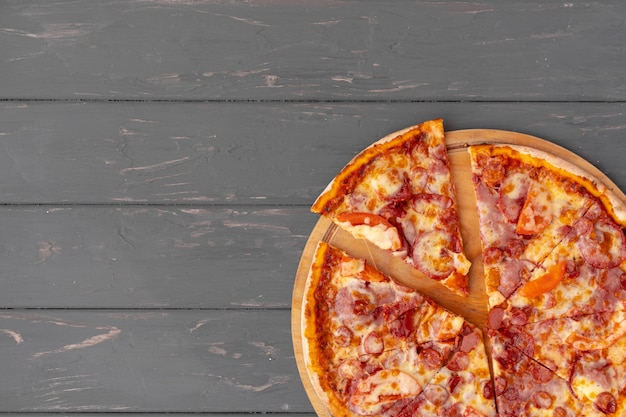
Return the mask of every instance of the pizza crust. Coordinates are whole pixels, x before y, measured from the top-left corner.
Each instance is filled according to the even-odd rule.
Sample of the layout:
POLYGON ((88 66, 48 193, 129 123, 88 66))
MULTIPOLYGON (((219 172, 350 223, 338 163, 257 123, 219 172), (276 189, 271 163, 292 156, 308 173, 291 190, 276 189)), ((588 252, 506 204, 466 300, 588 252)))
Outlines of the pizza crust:
MULTIPOLYGON (((343 181, 354 172, 362 167, 364 161, 368 161, 371 155, 379 152, 380 147, 384 148, 394 146, 393 140, 400 143, 406 140, 403 136, 416 129, 419 129, 422 124, 418 124, 396 131, 385 136, 376 141, 364 149, 351 159, 338 174, 334 177, 320 194, 312 206, 311 210, 315 212, 324 212, 324 207, 337 193, 331 191, 340 189, 343 181)), ((433 123, 438 125, 442 125, 443 121, 438 119, 424 123, 433 123)))
POLYGON ((619 197, 613 190, 605 186, 603 181, 576 165, 568 161, 549 153, 527 146, 510 144, 512 145, 491 145, 495 148, 503 148, 508 147, 521 153, 545 162, 555 170, 569 174, 568 176, 574 180, 586 189, 593 195, 601 200, 607 210, 614 220, 623 227, 626 227, 626 208, 623 201, 619 197))

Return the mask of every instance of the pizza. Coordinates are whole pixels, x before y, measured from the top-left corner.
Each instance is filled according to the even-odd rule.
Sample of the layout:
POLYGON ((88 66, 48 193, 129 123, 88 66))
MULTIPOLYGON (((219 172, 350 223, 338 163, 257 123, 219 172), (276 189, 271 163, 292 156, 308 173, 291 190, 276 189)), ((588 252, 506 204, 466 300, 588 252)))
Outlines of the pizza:
POLYGON ((625 363, 620 352, 626 338, 626 239, 623 229, 626 223, 622 208, 615 195, 574 167, 545 153, 523 147, 484 145, 469 148, 478 209, 489 313, 487 325, 498 337, 552 371, 567 383, 576 398, 607 414, 622 415, 626 413, 626 382, 623 371, 625 363))
POLYGON ((304 294, 303 316, 304 356, 308 370, 320 397, 334 416, 373 415, 383 416, 420 415, 419 409, 443 416, 449 410, 491 416, 495 415, 495 404, 483 398, 491 381, 481 331, 459 316, 451 313, 415 291, 402 286, 370 265, 365 260, 352 257, 343 251, 321 241, 315 252, 304 294))
POLYGON ((548 152, 517 144, 475 143, 463 146, 468 167, 464 172, 473 191, 476 226, 460 223, 442 121, 438 118, 387 136, 359 153, 330 183, 311 208, 357 238, 364 239, 387 252, 390 260, 398 258, 418 270, 410 279, 382 272, 373 263, 350 254, 349 246, 340 249, 323 240, 318 243, 307 272, 301 314, 302 349, 307 375, 318 397, 332 416, 607 416, 626 416, 626 200, 588 172, 548 152), (484 322, 472 322, 406 285, 413 279, 435 279, 442 291, 449 290, 464 297, 468 295, 470 265, 475 279, 483 283, 484 322), (463 251, 460 230, 474 230, 468 237, 480 241, 481 261, 471 264, 463 251))
POLYGON ((480 224, 479 228, 482 242, 485 280, 489 308, 492 310, 506 301, 513 308, 532 307, 532 311, 526 310, 530 320, 611 310, 623 302, 626 293, 620 282, 623 272, 619 265, 626 259, 626 242, 621 223, 626 217, 612 193, 589 180, 579 169, 546 153, 523 147, 485 145, 469 147, 480 224))
POLYGON ((493 347, 492 352, 494 390, 498 411, 501 417, 524 416, 541 416, 570 417, 583 416, 588 417, 605 415, 602 411, 590 404, 584 402, 572 395, 567 379, 563 379, 542 364, 534 360, 515 347, 511 345, 497 333, 489 332, 488 336, 493 347))
POLYGON ((402 259, 425 275, 440 282, 446 287, 457 294, 464 296, 468 293, 468 281, 467 276, 471 263, 464 254, 458 219, 454 188, 444 138, 443 121, 439 119, 420 124, 385 137, 368 147, 351 160, 329 184, 312 206, 312 211, 325 215, 338 225, 357 237, 362 238, 402 259))

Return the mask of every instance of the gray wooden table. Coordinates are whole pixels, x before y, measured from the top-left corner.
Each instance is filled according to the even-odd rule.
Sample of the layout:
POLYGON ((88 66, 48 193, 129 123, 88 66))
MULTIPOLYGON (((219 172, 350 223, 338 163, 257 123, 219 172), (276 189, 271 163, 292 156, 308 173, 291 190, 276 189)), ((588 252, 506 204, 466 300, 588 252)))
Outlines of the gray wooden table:
POLYGON ((255 0, 244 2, 211 0, 5 1, 0 2, 0 377, 0 414, 42 415, 186 415, 241 416, 255 412, 286 417, 315 414, 298 376, 291 340, 289 302, 300 254, 317 219, 308 208, 322 188, 355 153, 385 134, 427 119, 443 116, 447 129, 492 128, 523 132, 551 140, 594 163, 622 188, 626 190, 626 3, 620 1, 584 3, 563 1, 469 2, 255 0))

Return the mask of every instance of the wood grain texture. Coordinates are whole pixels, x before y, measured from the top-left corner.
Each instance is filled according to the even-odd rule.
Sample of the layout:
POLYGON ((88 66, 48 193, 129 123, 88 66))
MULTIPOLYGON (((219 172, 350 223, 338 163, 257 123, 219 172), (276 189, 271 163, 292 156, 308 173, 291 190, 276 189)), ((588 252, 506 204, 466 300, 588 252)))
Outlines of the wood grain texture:
POLYGON ((3 412, 15 413, 21 411, 54 412, 73 411, 170 412, 270 412, 295 413, 312 411, 297 374, 289 328, 289 311, 201 311, 152 311, 126 311, 5 311, 0 314, 0 339, 3 374, 12 376, 0 379, 0 402, 3 412))
POLYGON ((626 168, 622 162, 626 144, 622 139, 626 130, 625 103, 171 103, 130 103, 0 102, 0 203, 76 203, 251 204, 310 204, 333 177, 356 153, 384 135, 427 119, 443 117, 446 130, 489 128, 517 131, 544 138, 568 149, 596 164, 622 188, 626 188, 626 168))
POLYGON ((318 217, 303 207, 267 207, 239 206, 235 208, 214 207, 78 206, 48 206, 26 207, 0 206, 0 262, 3 266, 0 275, 0 308, 288 308, 295 274, 302 249, 318 217))
MULTIPOLYGON (((139 416, 160 417, 197 417, 199 414, 204 416, 219 417, 250 417, 251 413, 240 413, 236 412, 232 413, 206 412, 201 413, 193 412, 155 412, 143 413, 116 411, 111 413, 115 417, 135 417, 139 416)), ((59 412, 51 413, 54 417, 103 417, 106 412, 59 412)), ((279 417, 314 417, 318 415, 313 412, 281 412, 266 412, 265 415, 279 417)), ((20 412, 18 417, 41 417, 46 413, 40 413, 20 412)))
POLYGON ((71 1, 16 1, 4 1, 0 7, 1 74, 0 97, 26 98, 163 99, 321 99, 430 100, 434 99, 541 100, 623 100, 626 96, 624 76, 626 33, 623 22, 626 4, 613 1, 586 3, 555 1, 501 2, 496 0, 447 2, 381 1, 274 1, 256 0, 251 2, 143 0, 71 1))
POLYGON ((289 320, 294 276, 304 243, 318 218, 307 211, 314 198, 354 154, 385 134, 430 118, 444 117, 447 130, 482 128, 512 130, 548 139, 594 163, 621 188, 626 190, 626 169, 622 160, 626 151, 625 2, 605 1, 586 3, 556 1, 500 2, 495 0, 446 2, 414 1, 172 0, 36 1, 7 0, 0 4, 0 286, 0 414, 28 417, 69 415, 73 417, 199 415, 242 417, 259 413, 287 417, 315 415, 300 382, 292 349, 289 320))

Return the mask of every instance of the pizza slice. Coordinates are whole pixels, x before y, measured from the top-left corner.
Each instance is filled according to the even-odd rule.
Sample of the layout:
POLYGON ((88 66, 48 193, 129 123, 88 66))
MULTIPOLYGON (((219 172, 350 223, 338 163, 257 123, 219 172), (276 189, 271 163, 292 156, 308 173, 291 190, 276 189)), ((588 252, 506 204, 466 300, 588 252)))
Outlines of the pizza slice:
MULTIPOLYGON (((408 329, 413 328, 413 320, 419 320, 415 312, 420 309, 421 299, 413 297, 403 289, 397 292, 392 280, 367 264, 364 260, 351 257, 346 253, 324 242, 320 242, 315 251, 304 292, 302 315, 303 353, 307 369, 314 388, 333 416, 344 416, 364 414, 378 414, 400 399, 419 394, 428 380, 441 366, 435 361, 422 360, 418 351, 408 351, 409 341, 396 340, 389 331, 386 320, 402 323, 408 329), (413 370, 413 365, 420 366, 423 374, 419 380, 406 370, 413 370), (399 364, 404 367, 393 366, 399 364)), ((430 346, 433 352, 445 352, 447 347, 443 344, 430 346)))
POLYGON ((387 136, 368 147, 349 162, 325 189, 312 206, 312 211, 324 215, 357 238, 362 238, 402 259, 421 273, 440 282, 449 289, 459 295, 466 296, 468 292, 468 274, 471 262, 464 255, 459 225, 454 186, 451 180, 450 165, 447 154, 442 119, 422 123, 387 136))
POLYGON ((578 399, 593 406, 606 414, 621 415, 617 410, 625 410, 626 400, 624 373, 626 362, 626 311, 609 312, 569 318, 551 319, 533 323, 517 324, 519 317, 500 321, 494 316, 490 316, 490 325, 494 325, 493 333, 497 333, 501 340, 512 346, 552 371, 562 379, 570 382, 572 390, 578 399))
POLYGON ((488 417, 497 415, 489 366, 482 334, 479 329, 467 323, 456 349, 448 361, 431 380, 420 396, 412 400, 403 410, 403 415, 420 416, 432 415, 488 417))
POLYGON ((430 381, 445 366, 454 367, 453 363, 459 362, 458 368, 469 365, 467 354, 482 343, 462 317, 453 314, 416 292, 400 285, 366 263, 324 242, 320 242, 314 254, 305 290, 302 314, 303 353, 309 376, 318 395, 334 416, 351 415, 392 415, 394 409, 422 393, 430 381))
POLYGON ((586 214, 597 202, 596 195, 603 194, 597 183, 588 179, 580 169, 549 154, 525 147, 509 145, 476 145, 469 148, 479 219, 479 229, 483 252, 484 271, 489 310, 506 300, 527 281, 532 273, 541 274, 546 288, 553 284, 562 270, 542 271, 538 268, 586 214))
POLYGON ((508 343, 499 333, 487 330, 492 348, 492 364, 494 383, 494 392, 499 415, 504 417, 569 416, 573 417, 582 416, 605 416, 605 414, 594 406, 578 399, 573 393, 567 380, 561 378, 549 369, 526 355, 520 350, 508 343))
POLYGON ((622 228, 603 208, 599 203, 595 203, 575 225, 565 237, 535 269, 528 274, 521 285, 505 302, 506 315, 516 315, 525 321, 534 322, 552 318, 571 317, 624 310, 626 306, 626 237, 622 228))

